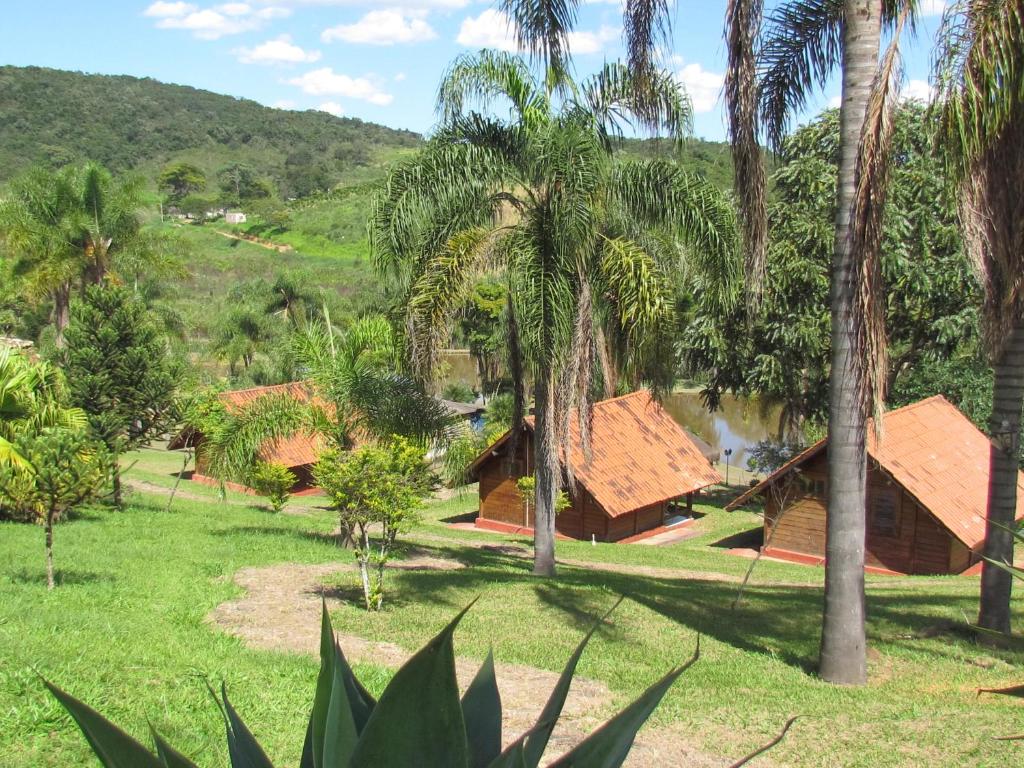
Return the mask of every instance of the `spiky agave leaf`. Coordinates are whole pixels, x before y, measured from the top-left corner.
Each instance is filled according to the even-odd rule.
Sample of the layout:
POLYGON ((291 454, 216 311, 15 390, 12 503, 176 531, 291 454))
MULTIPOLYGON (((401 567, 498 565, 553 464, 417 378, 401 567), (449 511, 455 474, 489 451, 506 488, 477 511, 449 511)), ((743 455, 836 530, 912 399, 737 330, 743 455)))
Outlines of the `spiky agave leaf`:
POLYGON ((495 674, 493 653, 489 651, 487 657, 461 699, 461 704, 468 742, 470 757, 470 768, 485 768, 501 754, 502 712, 502 705, 495 674))

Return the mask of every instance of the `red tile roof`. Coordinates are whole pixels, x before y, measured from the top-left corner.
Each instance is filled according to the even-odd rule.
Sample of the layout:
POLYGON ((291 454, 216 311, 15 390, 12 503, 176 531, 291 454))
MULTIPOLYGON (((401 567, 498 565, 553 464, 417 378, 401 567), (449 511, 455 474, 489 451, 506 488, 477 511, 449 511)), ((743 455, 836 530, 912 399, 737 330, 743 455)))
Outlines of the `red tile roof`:
MULTIPOLYGON (((991 442, 970 420, 942 396, 935 396, 884 414, 881 443, 875 441, 873 430, 869 430, 868 455, 958 539, 971 549, 984 542, 991 442)), ((825 447, 824 440, 796 457, 767 479, 731 503, 728 508, 734 508, 765 488, 795 465, 802 463, 825 447)), ((1024 473, 1018 473, 1017 519, 1024 518, 1024 473)))
MULTIPOLYGON (((643 507, 679 497, 721 481, 721 476, 710 464, 690 437, 646 390, 630 394, 594 404, 591 434, 592 455, 589 464, 584 456, 576 416, 571 421, 571 462, 577 480, 612 518, 643 507)), ((471 472, 492 455, 495 446, 491 446, 471 466, 471 472)), ((533 417, 527 417, 527 426, 533 430, 533 417)), ((506 441, 511 433, 507 433, 498 442, 506 441)))
MULTIPOLYGON (((289 468, 316 463, 325 444, 322 436, 309 432, 299 432, 287 437, 266 442, 260 450, 260 457, 263 461, 281 464, 289 468)), ((327 403, 317 396, 308 382, 293 382, 284 384, 258 387, 219 393, 218 397, 229 411, 241 410, 261 398, 269 395, 290 396, 301 402, 313 402, 324 407, 330 407, 327 403)), ((168 445, 169 450, 196 444, 197 434, 190 428, 186 428, 168 445)))

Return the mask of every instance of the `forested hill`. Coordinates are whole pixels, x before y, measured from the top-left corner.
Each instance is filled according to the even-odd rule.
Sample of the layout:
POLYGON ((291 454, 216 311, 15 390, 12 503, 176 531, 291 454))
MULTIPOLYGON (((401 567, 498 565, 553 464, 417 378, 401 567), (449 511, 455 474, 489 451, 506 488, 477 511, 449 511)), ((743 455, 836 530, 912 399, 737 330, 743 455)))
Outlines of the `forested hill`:
POLYGON ((126 76, 94 75, 43 68, 2 66, 0 70, 0 181, 35 163, 57 166, 83 159, 97 160, 116 172, 134 168, 147 171, 171 160, 189 160, 211 175, 225 163, 238 162, 251 166, 258 174, 275 180, 282 192, 289 193, 289 169, 300 167, 319 176, 318 181, 328 187, 344 179, 347 170, 387 160, 397 149, 414 146, 421 140, 417 134, 316 111, 297 112, 266 107, 256 102, 183 86, 126 76))

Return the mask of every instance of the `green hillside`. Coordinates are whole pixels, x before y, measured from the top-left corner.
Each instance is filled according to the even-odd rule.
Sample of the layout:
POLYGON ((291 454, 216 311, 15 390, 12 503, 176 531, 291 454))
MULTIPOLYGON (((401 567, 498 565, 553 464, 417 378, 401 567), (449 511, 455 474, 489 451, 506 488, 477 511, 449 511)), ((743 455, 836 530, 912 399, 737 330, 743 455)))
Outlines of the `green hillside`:
POLYGON ((198 166, 212 179, 218 169, 230 163, 244 163, 272 182, 282 197, 292 197, 314 188, 324 188, 378 175, 380 165, 390 160, 396 150, 417 146, 421 138, 413 133, 315 111, 298 112, 268 108, 256 102, 187 87, 127 76, 92 75, 44 68, 0 66, 0 181, 35 163, 56 166, 86 159, 96 160, 116 172, 134 168, 150 178, 168 161, 188 161, 198 166))

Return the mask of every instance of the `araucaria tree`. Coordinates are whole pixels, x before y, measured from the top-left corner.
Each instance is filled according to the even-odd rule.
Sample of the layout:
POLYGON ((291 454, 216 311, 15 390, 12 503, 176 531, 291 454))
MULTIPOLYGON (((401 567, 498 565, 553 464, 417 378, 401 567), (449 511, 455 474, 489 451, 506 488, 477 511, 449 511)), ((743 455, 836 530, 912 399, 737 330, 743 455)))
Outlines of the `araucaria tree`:
POLYGON ((774 9, 765 30, 761 27, 764 0, 730 0, 725 30, 730 52, 726 90, 734 152, 749 261, 756 263, 763 253, 764 177, 756 141, 763 127, 771 144, 779 145, 791 118, 805 106, 812 87, 825 85, 838 67, 841 73, 840 140, 833 256, 830 273, 831 299, 831 357, 829 391, 828 501, 825 596, 819 671, 827 681, 857 685, 866 682, 866 652, 864 575, 866 448, 869 415, 879 415, 884 395, 885 335, 879 259, 894 110, 898 101, 900 32, 917 5, 911 0, 788 0, 774 9), (892 31, 890 46, 880 58, 882 28, 892 31))
POLYGON ((985 551, 978 622, 983 628, 1008 633, 1011 628, 1010 604, 1012 576, 1005 566, 1013 563, 1013 532, 1017 503, 1018 459, 1020 452, 1021 411, 1024 404, 1024 294, 1021 289, 1021 276, 1024 272, 1024 144, 1024 2, 1020 0, 959 0, 948 9, 940 36, 941 48, 936 67, 941 142, 949 158, 949 168, 958 188, 961 218, 966 247, 981 277, 985 296, 983 307, 986 339, 995 374, 990 432, 992 439, 985 551))
POLYGON ((380 610, 383 606, 385 568, 399 534, 408 530, 416 520, 416 515, 424 497, 429 493, 430 481, 423 450, 403 438, 396 437, 379 445, 369 445, 347 453, 332 449, 324 453, 314 470, 315 481, 327 494, 333 507, 338 513, 342 535, 351 542, 359 568, 366 610, 380 610), (379 528, 375 541, 370 534, 371 528, 379 528))
POLYGON ((537 75, 521 57, 483 50, 456 60, 440 84, 438 107, 443 119, 424 151, 393 169, 375 200, 370 226, 371 244, 378 268, 406 289, 409 363, 417 377, 432 378, 439 350, 448 339, 456 315, 483 270, 500 275, 507 285, 508 369, 517 386, 515 423, 523 416, 525 371, 532 375, 536 423, 536 513, 534 573, 553 576, 555 504, 564 482, 572 483, 572 466, 560 466, 559 449, 567 443, 570 414, 578 413, 585 432, 597 368, 599 327, 611 317, 628 350, 636 377, 664 387, 673 367, 664 365, 675 323, 670 277, 686 264, 694 275, 716 274, 699 287, 728 299, 734 269, 735 225, 732 209, 720 192, 666 160, 626 161, 613 154, 614 141, 622 121, 679 139, 689 130, 691 111, 687 96, 667 73, 644 79, 642 92, 658 96, 639 102, 640 85, 626 67, 614 63, 579 85, 551 67, 537 75))
POLYGON ((92 435, 104 444, 113 458, 113 495, 115 504, 120 505, 122 500, 120 474, 116 461, 119 454, 145 444, 168 428, 172 417, 175 383, 165 343, 143 304, 126 289, 105 284, 89 287, 80 301, 73 305, 71 322, 66 330, 66 347, 61 356, 68 379, 72 403, 86 413, 92 435))

